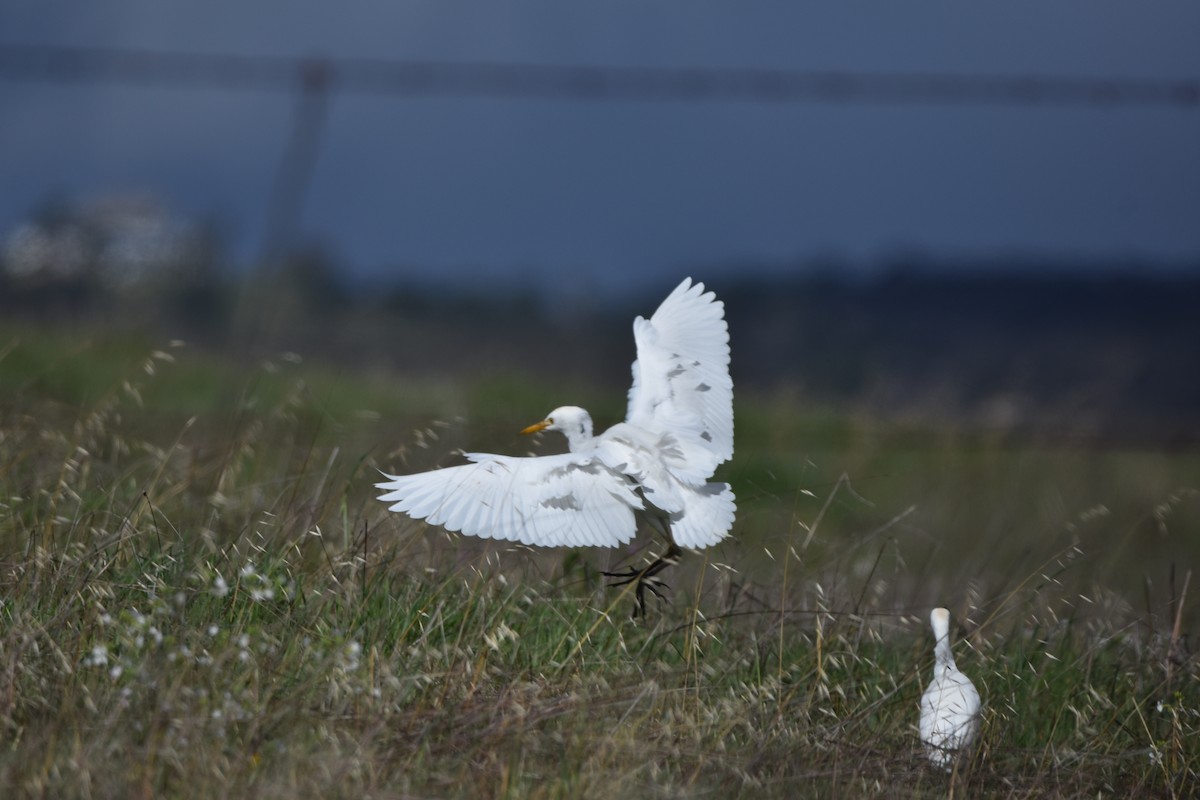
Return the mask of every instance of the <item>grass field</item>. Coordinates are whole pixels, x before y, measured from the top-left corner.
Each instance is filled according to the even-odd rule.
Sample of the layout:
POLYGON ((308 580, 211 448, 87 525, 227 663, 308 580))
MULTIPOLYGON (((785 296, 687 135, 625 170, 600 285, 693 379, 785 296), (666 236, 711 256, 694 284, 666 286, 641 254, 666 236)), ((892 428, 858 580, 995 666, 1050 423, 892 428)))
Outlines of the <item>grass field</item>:
POLYGON ((518 454, 530 445, 514 432, 568 400, 590 407, 600 428, 621 416, 624 387, 560 386, 501 371, 471 379, 409 377, 280 357, 252 365, 165 341, 11 328, 0 331, 0 782, 5 797, 806 797, 810 796, 1185 797, 1200 795, 1200 680, 1190 648, 1200 588, 1189 583, 1200 549, 1200 454, 1153 449, 1089 450, 958 430, 906 428, 807 406, 785 393, 737 397, 737 452, 722 474, 740 497, 733 537, 672 569, 670 600, 635 622, 629 593, 605 587, 598 570, 639 562, 658 545, 645 535, 634 552, 533 550, 465 539, 389 514, 373 497, 378 468, 404 472, 453 463, 458 448, 518 454), (957 663, 978 685, 986 707, 980 746, 950 776, 927 768, 916 739, 917 704, 933 665, 927 610, 935 604, 952 609, 957 663))

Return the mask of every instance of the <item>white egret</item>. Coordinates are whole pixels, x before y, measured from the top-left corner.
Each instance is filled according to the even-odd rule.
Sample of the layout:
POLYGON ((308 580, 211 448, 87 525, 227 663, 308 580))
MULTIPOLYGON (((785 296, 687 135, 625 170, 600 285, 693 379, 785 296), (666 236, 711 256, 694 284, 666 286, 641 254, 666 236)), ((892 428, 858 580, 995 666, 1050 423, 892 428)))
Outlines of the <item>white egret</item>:
POLYGON ((378 486, 390 509, 467 535, 545 546, 618 546, 634 539, 639 516, 666 537, 668 550, 646 568, 605 574, 620 579, 614 586, 636 581, 638 608, 644 612, 644 588, 661 597, 656 574, 679 558, 681 548, 705 548, 726 537, 735 518, 734 496, 728 484, 709 481, 718 465, 731 458, 733 450, 732 384, 728 370, 730 354, 723 304, 688 277, 664 300, 648 321, 640 316, 632 323, 637 353, 625 420, 594 436, 590 414, 575 405, 556 408, 542 421, 522 430, 523 435, 550 429, 566 436, 569 453, 529 458, 466 452, 467 464, 403 476, 388 475, 378 486))
POLYGON ((949 635, 950 612, 944 608, 934 608, 930 617, 935 641, 935 657, 934 678, 926 690, 921 700, 920 735, 932 764, 950 771, 957 755, 973 744, 980 730, 981 700, 973 682, 957 669, 951 650, 949 635))

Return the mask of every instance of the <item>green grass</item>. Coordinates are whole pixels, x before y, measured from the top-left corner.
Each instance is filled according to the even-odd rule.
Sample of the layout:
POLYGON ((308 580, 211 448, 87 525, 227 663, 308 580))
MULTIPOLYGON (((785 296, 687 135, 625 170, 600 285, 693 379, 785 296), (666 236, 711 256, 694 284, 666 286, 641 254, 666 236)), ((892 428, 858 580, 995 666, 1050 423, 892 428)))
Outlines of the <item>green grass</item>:
POLYGON ((1195 453, 1067 448, 963 431, 904 428, 803 405, 789 396, 738 397, 738 453, 723 473, 739 495, 740 515, 732 538, 671 571, 672 598, 635 623, 629 593, 606 588, 598 570, 638 561, 654 543, 636 553, 529 549, 459 538, 388 513, 374 498, 375 469, 418 470, 452 462, 457 448, 523 452, 514 432, 567 398, 595 408, 601 426, 619 414, 622 388, 551 387, 500 372, 473 381, 401 377, 279 357, 257 364, 147 341, 9 330, 0 342, 0 781, 6 797, 252 796, 399 797, 1195 796, 1200 789, 1200 681, 1185 638, 1194 629, 1197 587, 1183 588, 1198 549, 1200 460, 1195 453), (916 703, 932 669, 927 610, 937 603, 954 611, 958 664, 977 683, 986 705, 981 745, 951 776, 927 768, 916 742, 916 703))

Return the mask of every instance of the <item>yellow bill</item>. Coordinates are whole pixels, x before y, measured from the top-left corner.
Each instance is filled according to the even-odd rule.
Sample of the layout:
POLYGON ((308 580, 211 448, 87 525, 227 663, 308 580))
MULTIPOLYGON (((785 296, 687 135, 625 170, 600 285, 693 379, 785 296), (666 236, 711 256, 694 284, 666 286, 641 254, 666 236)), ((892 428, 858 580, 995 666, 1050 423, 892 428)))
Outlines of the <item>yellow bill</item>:
POLYGON ((544 430, 552 424, 551 420, 547 419, 529 426, 519 432, 523 435, 529 435, 544 430))

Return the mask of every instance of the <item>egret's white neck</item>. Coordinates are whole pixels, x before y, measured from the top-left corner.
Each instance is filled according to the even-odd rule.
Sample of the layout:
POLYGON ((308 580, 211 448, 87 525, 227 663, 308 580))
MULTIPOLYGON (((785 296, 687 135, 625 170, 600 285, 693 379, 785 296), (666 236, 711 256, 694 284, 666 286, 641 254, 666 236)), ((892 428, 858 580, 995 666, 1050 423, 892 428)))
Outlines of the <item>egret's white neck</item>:
POLYGON ((580 452, 589 448, 593 439, 593 428, 591 418, 585 415, 576 426, 567 427, 563 431, 568 443, 568 451, 573 452, 580 452))
POLYGON ((948 668, 952 670, 956 668, 951 648, 949 634, 949 612, 944 609, 938 608, 931 613, 931 625, 935 639, 935 671, 941 672, 948 668))

